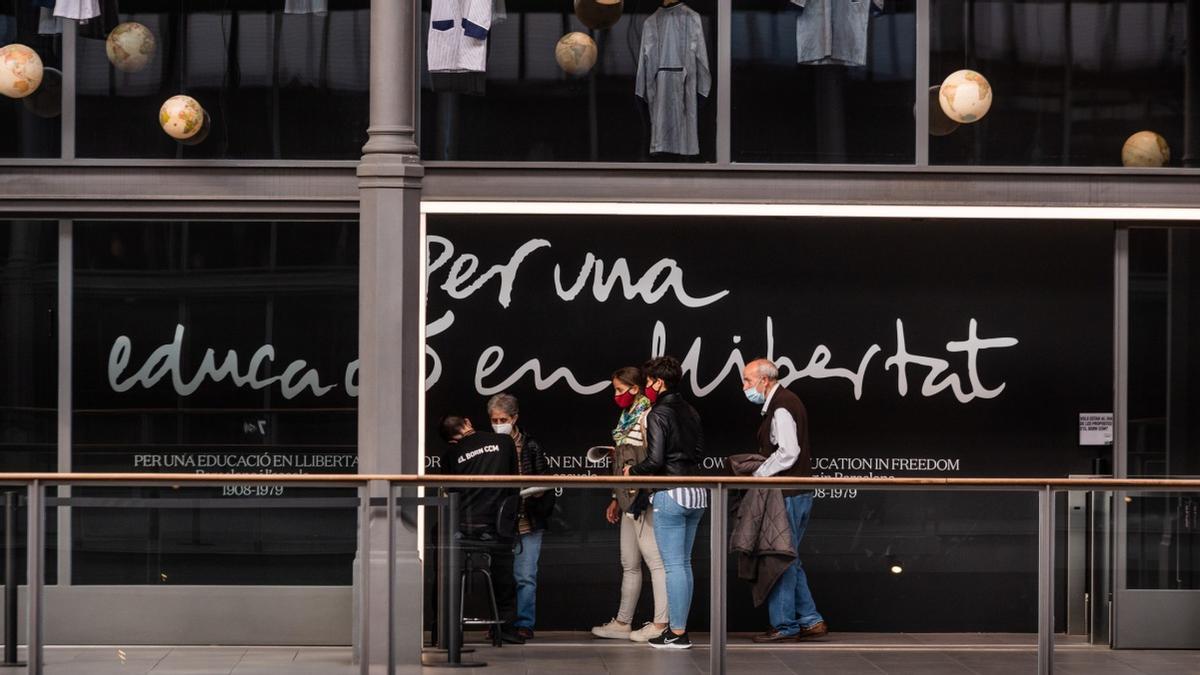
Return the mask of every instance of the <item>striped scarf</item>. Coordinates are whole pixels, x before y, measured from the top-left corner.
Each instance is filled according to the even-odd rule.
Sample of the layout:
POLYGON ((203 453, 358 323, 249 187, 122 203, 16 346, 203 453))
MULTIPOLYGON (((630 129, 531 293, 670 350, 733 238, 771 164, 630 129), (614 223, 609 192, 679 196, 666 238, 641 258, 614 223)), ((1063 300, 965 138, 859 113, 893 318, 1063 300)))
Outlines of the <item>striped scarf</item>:
POLYGON ((633 405, 622 411, 617 427, 613 430, 612 434, 615 444, 620 445, 629 442, 629 435, 633 431, 644 414, 652 407, 652 402, 643 394, 639 394, 633 405))

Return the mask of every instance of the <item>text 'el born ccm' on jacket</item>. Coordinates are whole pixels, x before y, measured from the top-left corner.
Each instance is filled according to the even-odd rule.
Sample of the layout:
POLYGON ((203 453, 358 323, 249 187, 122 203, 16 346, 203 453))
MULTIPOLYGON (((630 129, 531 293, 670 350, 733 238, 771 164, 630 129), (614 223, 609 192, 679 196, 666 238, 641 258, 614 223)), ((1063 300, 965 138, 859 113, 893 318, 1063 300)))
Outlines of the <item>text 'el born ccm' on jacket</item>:
POLYGON ((671 153, 683 155, 699 155, 697 95, 708 97, 711 84, 702 20, 697 12, 680 2, 667 7, 660 7, 644 23, 636 80, 636 94, 647 102, 651 122, 650 153, 671 153))
POLYGON ((431 8, 431 19, 428 43, 428 69, 432 73, 486 72, 487 41, 492 22, 493 0, 433 0, 431 8))

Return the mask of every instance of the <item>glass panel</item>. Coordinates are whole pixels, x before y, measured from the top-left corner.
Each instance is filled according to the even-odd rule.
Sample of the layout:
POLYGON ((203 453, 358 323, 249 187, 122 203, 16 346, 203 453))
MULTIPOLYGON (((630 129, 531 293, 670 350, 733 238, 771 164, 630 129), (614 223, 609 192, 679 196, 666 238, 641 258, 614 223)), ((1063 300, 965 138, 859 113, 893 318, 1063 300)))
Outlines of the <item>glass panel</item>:
POLYGON ((122 2, 120 16, 101 15, 94 40, 86 30, 78 41, 77 154, 84 157, 357 159, 365 142, 368 114, 369 3, 365 0, 332 0, 328 2, 238 3, 220 8, 173 0, 169 2, 122 2), (196 134, 180 142, 165 134, 158 117, 165 102, 176 95, 190 95, 203 110, 205 122, 198 128, 184 124, 177 134, 196 134), (119 21, 123 25, 111 39, 123 48, 109 60, 103 36, 119 21))
MULTIPOLYGON (((74 463, 79 471, 353 473, 356 469, 355 354, 357 350, 357 226, 353 223, 80 223, 75 226, 74 463)), ((74 512, 75 583, 284 584, 345 584, 356 541, 350 512, 294 510, 108 510, 98 508, 74 512)), ((224 488, 77 489, 84 496, 140 496, 301 497, 314 493, 304 488, 231 486, 224 488)))
POLYGON ((716 0, 694 0, 665 7, 635 2, 614 5, 585 0, 581 12, 596 26, 620 16, 612 27, 589 32, 567 3, 538 0, 510 0, 476 22, 491 21, 485 56, 454 65, 460 41, 464 50, 485 48, 453 27, 455 18, 438 15, 436 28, 431 22, 431 1, 425 0, 422 96, 422 156, 428 160, 631 161, 715 161, 716 0), (661 56, 662 64, 648 56, 645 61, 646 71, 657 65, 655 86, 645 88, 647 99, 639 98, 636 76, 642 49, 661 56), (662 51, 654 49, 645 25, 649 16, 662 32, 662 51), (592 68, 572 76, 556 61, 557 52, 572 71, 593 60, 592 68), (690 34, 693 47, 670 48, 690 34), (556 46, 569 33, 575 33, 562 48, 556 46), (456 69, 476 72, 446 72, 456 69))
MULTIPOLYGON (((584 460, 587 448, 608 443, 619 415, 610 378, 615 369, 663 352, 683 358, 681 391, 701 415, 706 443, 703 471, 728 476, 728 456, 757 449, 763 414, 743 393, 741 366, 754 356, 771 353, 807 411, 814 474, 833 476, 1047 476, 1087 472, 1112 446, 1079 446, 1079 413, 1111 410, 1112 234, 1111 223, 985 222, 780 219, 429 215, 429 252, 426 437, 433 452, 440 416, 457 411, 485 429, 487 397, 506 390, 519 398, 521 420, 548 450, 551 473, 602 473, 584 460), (964 340, 988 340, 988 348, 962 352, 964 340)), ((973 631, 1032 631, 1036 621, 1036 499, 1031 495, 824 491, 817 499, 801 551, 817 606, 834 632, 973 631), (898 556, 904 571, 895 578, 887 557, 898 556)), ((617 587, 616 546, 602 517, 603 499, 576 504, 563 497, 564 517, 584 530, 572 537, 610 537, 608 554, 570 560, 572 607, 584 607, 543 628, 587 627, 610 617, 617 587), (595 578, 608 578, 608 590, 594 589, 595 578)), ((769 627, 743 581, 730 581, 728 629, 745 637, 769 627)), ((701 531, 695 547, 697 561, 706 545, 701 531)), ((556 593, 547 583, 542 598, 556 593)))
POLYGON ((884 163, 910 163, 914 162, 915 0, 873 4, 874 0, 812 4, 804 9, 786 2, 756 0, 734 3, 732 33, 732 157, 739 162, 884 163))
MULTIPOLYGON (((176 490, 165 487, 108 492, 103 507, 88 504, 77 487, 70 507, 76 524, 106 522, 111 525, 104 552, 112 564, 109 588, 75 588, 68 603, 46 602, 42 618, 45 629, 44 672, 48 675, 75 675, 79 673, 148 673, 152 671, 207 673, 240 671, 267 674, 315 673, 345 675, 361 672, 354 662, 351 644, 355 621, 348 588, 287 588, 301 584, 329 585, 332 579, 351 579, 352 558, 330 542, 328 530, 341 527, 352 542, 356 528, 356 502, 318 505, 320 498, 334 498, 347 492, 340 488, 307 488, 301 491, 314 497, 312 507, 293 508, 281 500, 274 508, 230 509, 232 498, 208 488, 176 490), (191 574, 203 566, 226 565, 228 582, 252 583, 263 587, 212 588, 155 592, 128 589, 129 574, 117 573, 116 565, 132 565, 131 551, 147 553, 145 568, 130 571, 156 576, 155 583, 181 585, 206 582, 191 574), (161 523, 150 539, 135 543, 124 538, 123 524, 161 523), (246 512, 257 513, 267 537, 252 537, 244 530, 246 512), (269 557, 280 563, 270 569, 250 561, 269 557), (307 566, 314 579, 307 582, 297 576, 307 566), (194 502, 176 509, 183 494, 194 502), (183 531, 191 534, 181 540, 175 539, 183 531)), ((103 552, 93 549, 88 554, 90 563, 98 562, 103 552)))
POLYGON ((5 373, 0 391, 0 443, 4 444, 0 457, 0 472, 55 471, 57 467, 58 312, 57 301, 58 223, 46 221, 0 221, 0 315, 0 359, 5 373))
POLYGON ((1125 496, 1127 519, 1127 583, 1129 589, 1188 590, 1200 589, 1200 493, 1136 493, 1125 496))
POLYGON ((55 158, 61 156, 62 60, 62 23, 49 16, 49 10, 33 2, 0 2, 0 48, 7 52, 0 67, 6 69, 10 76, 19 68, 22 76, 11 77, 0 76, 0 80, 11 83, 12 91, 0 90, 0 143, 0 157, 55 158), (37 75, 37 61, 41 62, 41 76, 37 75))
MULTIPOLYGON (((1200 358, 1191 352, 1200 341, 1200 276, 1191 269, 1200 258, 1200 228, 1139 228, 1130 230, 1129 367, 1129 408, 1128 439, 1130 476, 1161 477, 1189 477, 1200 475, 1200 422, 1193 413, 1200 397, 1200 358)), ((1200 589, 1200 539, 1197 535, 1200 503, 1194 493, 1175 494, 1131 494, 1126 497, 1128 534, 1128 587, 1132 589, 1200 589)))
MULTIPOLYGON (((962 68, 982 73, 994 92, 991 108, 983 119, 954 129, 952 121, 944 120, 948 134, 930 136, 930 162, 937 164, 1113 166, 1181 166, 1189 153, 1184 144, 1184 108, 1187 3, 1162 0, 1115 2, 1096 0, 1056 0, 1012 3, 1006 0, 933 0, 930 84, 935 85, 962 68), (1170 150, 1168 158, 1153 134, 1158 134, 1170 150), (1153 132, 1131 139, 1135 132, 1153 132)), ((975 88, 968 83, 954 94, 960 113, 972 112, 975 88)))

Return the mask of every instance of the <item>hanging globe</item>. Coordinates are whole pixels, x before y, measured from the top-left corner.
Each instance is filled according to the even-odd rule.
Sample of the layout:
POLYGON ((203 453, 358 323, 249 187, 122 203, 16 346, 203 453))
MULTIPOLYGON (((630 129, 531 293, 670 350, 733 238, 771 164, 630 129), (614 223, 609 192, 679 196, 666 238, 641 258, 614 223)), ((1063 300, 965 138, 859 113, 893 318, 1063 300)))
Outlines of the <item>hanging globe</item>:
POLYGON ((211 119, 206 110, 203 113, 203 119, 199 131, 189 138, 185 139, 178 139, 180 144, 191 146, 195 146, 204 142, 208 137, 212 127, 211 119))
POLYGON ((972 70, 963 69, 955 72, 946 77, 940 88, 939 99, 941 110, 953 121, 959 123, 971 123, 979 121, 987 114, 992 103, 993 92, 988 80, 982 75, 972 70))
POLYGON ((43 76, 43 62, 34 50, 25 45, 15 43, 0 47, 0 93, 11 98, 23 98, 34 93, 41 84, 43 76))
POLYGON ((175 95, 164 102, 160 109, 159 116, 159 122, 164 131, 173 138, 180 140, 188 139, 194 136, 200 131, 204 118, 204 111, 200 104, 192 97, 184 95, 175 95))
POLYGON ((555 48, 555 57, 558 64, 566 73, 576 76, 586 74, 595 64, 597 57, 597 46, 590 36, 581 32, 572 32, 563 36, 558 42, 555 48))
POLYGON ((622 15, 623 9, 623 0, 574 0, 574 10, 577 17, 588 28, 595 30, 610 28, 618 22, 622 15))
POLYGON ((22 99, 22 103, 26 109, 36 116, 48 119, 58 117, 62 110, 62 74, 60 70, 50 67, 44 67, 42 83, 34 93, 22 99))
POLYGON ((126 22, 118 25, 111 30, 106 40, 106 52, 108 59, 116 69, 126 72, 137 72, 145 68, 152 59, 156 50, 156 40, 149 28, 139 22, 126 22))
POLYGON ((1122 149, 1122 164, 1127 167, 1163 167, 1170 161, 1170 149, 1164 137, 1153 131, 1140 131, 1130 136, 1125 142, 1122 149))

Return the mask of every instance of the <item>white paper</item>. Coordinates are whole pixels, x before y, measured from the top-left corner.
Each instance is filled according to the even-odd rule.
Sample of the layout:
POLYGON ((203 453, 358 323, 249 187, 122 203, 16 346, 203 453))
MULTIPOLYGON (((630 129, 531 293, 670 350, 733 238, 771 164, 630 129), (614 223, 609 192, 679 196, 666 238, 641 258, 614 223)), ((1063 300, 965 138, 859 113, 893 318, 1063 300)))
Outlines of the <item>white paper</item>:
POLYGON ((1113 445, 1113 432, 1114 418, 1113 413, 1079 413, 1079 444, 1083 446, 1090 446, 1113 445))

